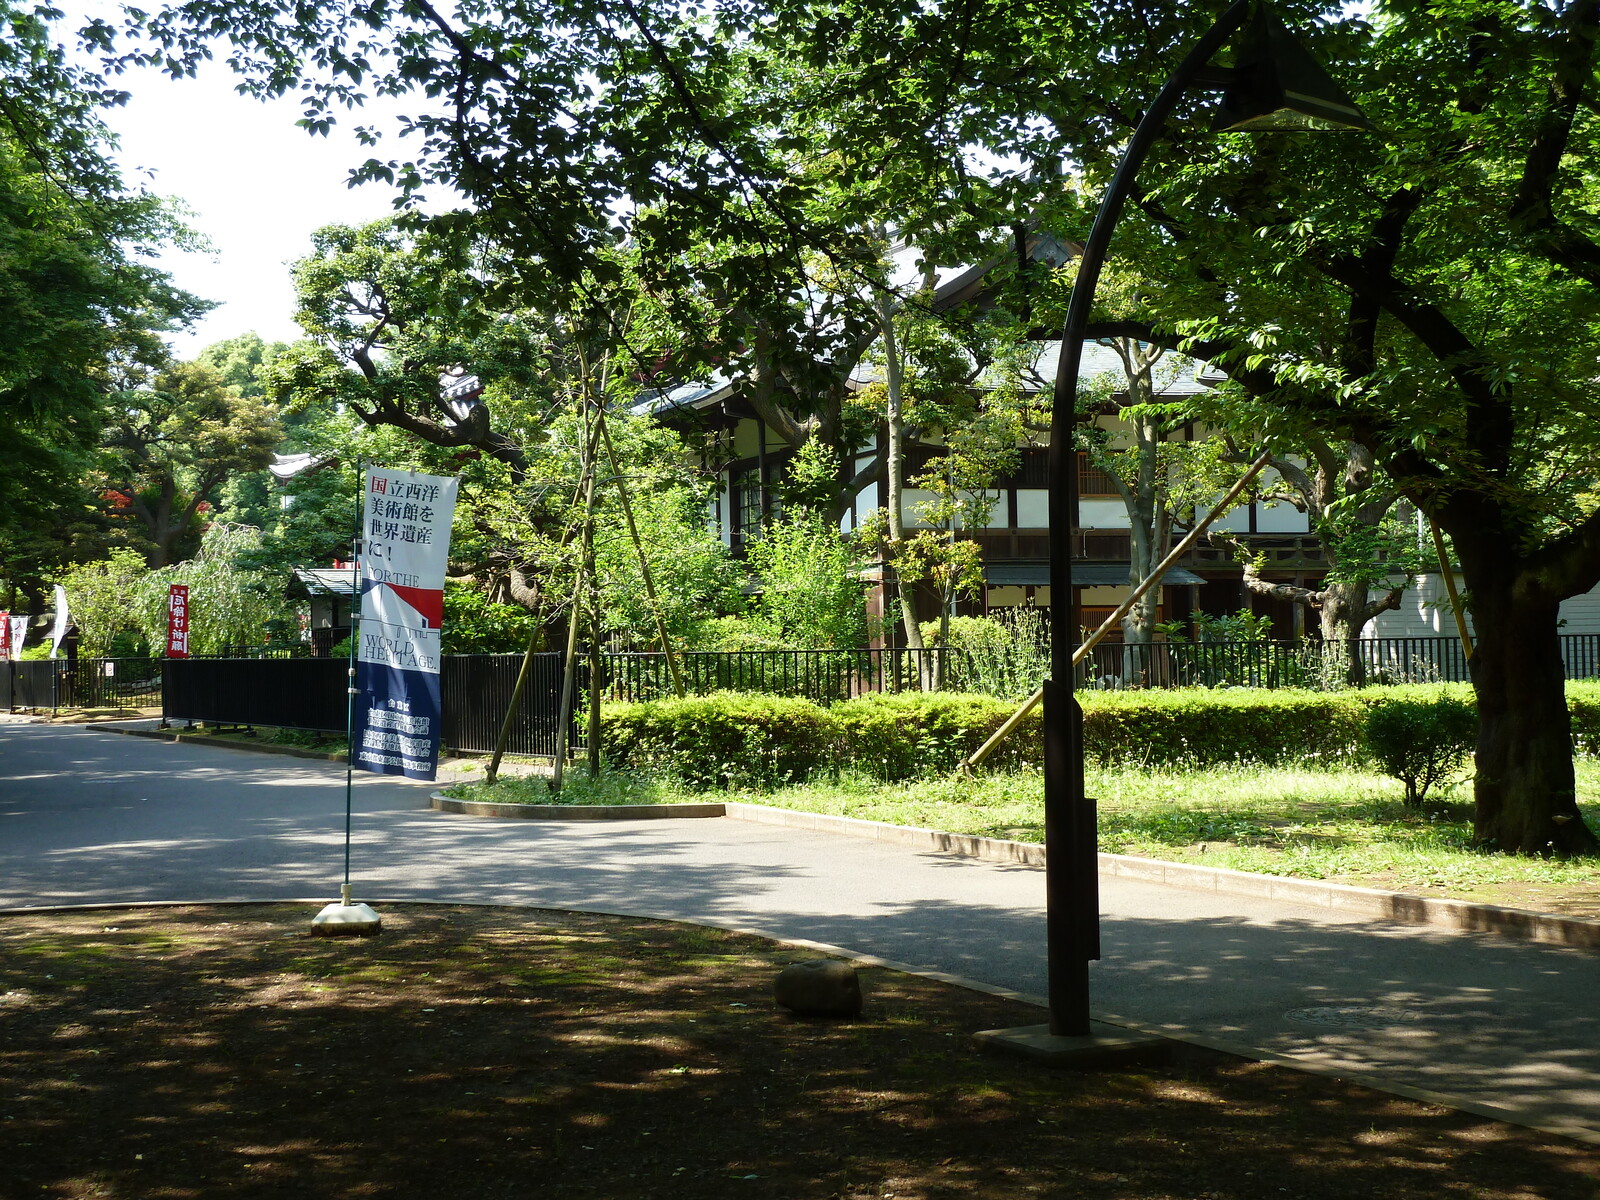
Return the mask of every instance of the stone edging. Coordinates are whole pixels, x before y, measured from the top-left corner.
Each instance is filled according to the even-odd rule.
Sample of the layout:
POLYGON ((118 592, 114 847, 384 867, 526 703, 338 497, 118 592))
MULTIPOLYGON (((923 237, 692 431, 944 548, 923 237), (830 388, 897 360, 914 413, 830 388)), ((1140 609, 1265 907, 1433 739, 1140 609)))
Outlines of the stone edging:
POLYGON ((517 804, 465 801, 446 797, 440 792, 433 792, 430 798, 432 810, 453 814, 485 817, 580 821, 703 818, 723 817, 726 805, 720 803, 693 803, 646 805, 579 805, 517 804))
POLYGON ((331 753, 289 746, 231 741, 210 735, 187 734, 176 730, 122 728, 109 723, 84 723, 83 728, 99 732, 109 732, 176 743, 208 746, 327 762, 344 763, 347 755, 342 752, 331 753))
MULTIPOLYGON (((1600 949, 1600 921, 1451 899, 1429 897, 1353 886, 1103 853, 1098 856, 1100 874, 1228 895, 1252 896, 1408 924, 1492 934, 1509 938, 1586 949, 1600 949)), ((733 802, 724 806, 730 818, 888 841, 925 851, 951 853, 988 861, 1042 867, 1047 857, 1043 845, 1002 840, 733 802)))

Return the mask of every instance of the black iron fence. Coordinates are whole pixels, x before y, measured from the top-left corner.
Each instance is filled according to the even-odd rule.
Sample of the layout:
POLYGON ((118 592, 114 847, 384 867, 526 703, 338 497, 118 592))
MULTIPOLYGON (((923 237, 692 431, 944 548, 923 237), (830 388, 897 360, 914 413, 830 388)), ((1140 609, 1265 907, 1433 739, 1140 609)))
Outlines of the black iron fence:
MULTIPOLYGON (((445 745, 467 752, 492 752, 510 703, 522 660, 522 655, 455 655, 443 657, 441 668, 442 735, 445 745)), ((551 756, 556 750, 563 655, 548 653, 534 656, 530 673, 506 749, 512 754, 551 756)), ((569 726, 568 747, 579 749, 586 747, 584 705, 588 684, 586 664, 580 664, 574 711, 569 726)))
MULTIPOLYGON (((1435 636, 1362 639, 1348 650, 1344 643, 1301 642, 1161 643, 1139 646, 1104 643, 1094 648, 1080 668, 1080 685, 1118 688, 1203 686, 1337 688, 1353 678, 1367 684, 1467 682, 1471 677, 1463 647, 1456 637, 1435 636)), ((1570 634, 1559 637, 1567 679, 1600 678, 1600 634, 1570 634)))
MULTIPOLYGON (((950 686, 949 670, 959 653, 941 649, 916 651, 900 648, 852 650, 777 650, 682 653, 675 655, 685 690, 693 695, 726 690, 804 697, 827 704, 871 692, 934 690, 950 686)), ((655 653, 617 653, 604 655, 603 694, 607 699, 641 701, 673 695, 674 686, 665 654, 655 653)))
MULTIPOLYGON (((167 720, 282 727, 340 733, 346 729, 348 660, 303 657, 107 659, 0 661, 0 701, 15 709, 162 707, 167 720)), ((719 690, 757 691, 833 702, 872 692, 943 690, 982 691, 1014 700, 1030 693, 1047 674, 1047 656, 1041 647, 1023 644, 978 652, 933 649, 694 652, 676 656, 686 689, 697 695, 719 690)), ((1098 645, 1080 667, 1080 685, 1094 687, 1339 687, 1348 675, 1344 647, 1307 642, 1098 645)), ((521 655, 445 656, 441 676, 444 744, 458 750, 485 753, 493 748, 520 669, 521 655)), ((1365 639, 1354 647, 1362 672, 1370 684, 1467 680, 1466 660, 1455 637, 1365 639)), ((519 755, 549 755, 555 751, 561 675, 560 655, 536 655, 507 749, 519 755)), ((673 694, 666 657, 656 652, 602 655, 601 695, 610 700, 650 700, 673 694)), ((1600 633, 1560 636, 1568 679, 1600 678, 1600 633)), ((567 745, 582 750, 589 678, 582 663, 567 745)))
MULTIPOLYGON (((214 725, 257 725, 342 734, 347 729, 348 659, 300 658, 167 660, 164 665, 165 717, 169 722, 197 722, 214 725)), ((514 690, 522 655, 446 655, 441 664, 442 741, 452 749, 471 752, 492 752, 514 690)), ((508 753, 547 756, 556 752, 561 664, 559 654, 536 655, 507 747, 508 753)), ((575 723, 569 744, 584 745, 575 723)), ((588 680, 580 675, 579 688, 586 689, 588 680)))
POLYGON ((10 710, 56 710, 67 708, 126 710, 158 706, 162 703, 161 658, 97 658, 80 656, 74 659, 63 658, 0 662, 0 699, 10 710))
POLYGON ((167 720, 222 725, 261 725, 343 734, 347 727, 348 689, 348 660, 315 658, 261 658, 241 659, 191 658, 165 660, 163 667, 164 715, 167 720))

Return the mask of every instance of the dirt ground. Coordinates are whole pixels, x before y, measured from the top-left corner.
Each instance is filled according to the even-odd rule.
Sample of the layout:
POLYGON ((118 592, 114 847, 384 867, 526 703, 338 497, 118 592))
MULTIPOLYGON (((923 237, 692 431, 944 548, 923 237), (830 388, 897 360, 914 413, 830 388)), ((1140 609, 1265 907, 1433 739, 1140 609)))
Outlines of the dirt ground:
POLYGON ((0 1197, 769 1197, 784 1198, 1106 1197, 1121 1200, 1350 1200, 1583 1198, 1600 1196, 1600 1152, 1582 1145, 1281 1068, 1190 1050, 1173 1065, 1084 1075, 980 1055, 969 1037, 977 1029, 1039 1022, 1039 1009, 918 978, 866 968, 867 1005, 860 1020, 828 1023, 786 1017, 770 1001, 776 970, 810 953, 743 936, 672 924, 530 910, 388 905, 381 935, 363 940, 312 937, 309 909, 289 905, 116 910, 0 917, 0 1197))

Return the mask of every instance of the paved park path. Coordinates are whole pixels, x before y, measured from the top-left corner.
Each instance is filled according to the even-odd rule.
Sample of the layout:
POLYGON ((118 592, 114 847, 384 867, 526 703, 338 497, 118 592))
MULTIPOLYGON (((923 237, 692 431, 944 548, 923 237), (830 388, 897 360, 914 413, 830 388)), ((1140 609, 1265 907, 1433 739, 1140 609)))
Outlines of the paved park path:
MULTIPOLYGON (((1103 1017, 1235 1045, 1405 1089, 1441 1094, 1457 1104, 1600 1142, 1600 953, 1378 922, 1328 911, 1103 877, 1103 960, 1092 969, 1093 1007, 1103 1017)), ((354 878, 359 899, 495 902, 590 909, 697 921, 827 944, 1037 997, 1044 991, 1043 871, 911 850, 865 839, 724 819, 570 824, 460 817, 429 811, 429 786, 359 775, 355 787, 354 878)), ((344 770, 340 766, 58 726, 0 723, 0 908, 105 902, 336 897, 342 861, 344 770)))

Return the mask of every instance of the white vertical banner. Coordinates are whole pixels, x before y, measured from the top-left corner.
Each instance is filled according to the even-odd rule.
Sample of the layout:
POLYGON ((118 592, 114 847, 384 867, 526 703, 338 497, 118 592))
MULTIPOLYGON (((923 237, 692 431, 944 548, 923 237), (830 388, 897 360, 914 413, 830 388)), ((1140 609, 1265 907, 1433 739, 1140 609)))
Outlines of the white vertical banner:
POLYGON ((52 648, 49 655, 52 659, 57 658, 61 644, 65 637, 70 624, 68 598, 63 586, 57 583, 54 587, 55 617, 51 635, 52 648))
POLYGON ((20 660, 27 631, 28 619, 26 615, 14 615, 9 617, 10 629, 10 655, 13 660, 20 660))
POLYGON ((434 780, 441 734, 439 682, 444 583, 458 479, 372 467, 365 474, 361 553, 358 572, 360 603, 355 709, 352 730, 353 765, 361 770, 434 780))

